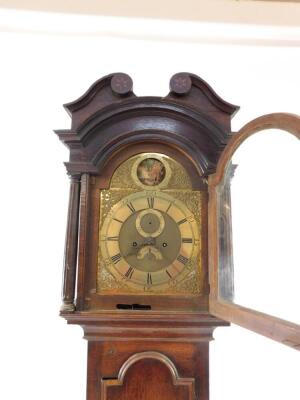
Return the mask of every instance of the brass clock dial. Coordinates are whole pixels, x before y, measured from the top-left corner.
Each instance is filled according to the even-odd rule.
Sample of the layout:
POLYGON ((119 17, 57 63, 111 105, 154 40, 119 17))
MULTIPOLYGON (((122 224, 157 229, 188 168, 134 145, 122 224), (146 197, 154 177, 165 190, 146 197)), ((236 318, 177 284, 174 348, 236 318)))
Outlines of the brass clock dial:
POLYGON ((187 275, 195 263, 196 257, 199 251, 199 230, 194 216, 183 202, 163 192, 140 191, 132 194, 124 198, 112 207, 104 221, 100 233, 100 249, 109 272, 118 280, 126 280, 126 284, 131 288, 154 291, 160 291, 173 285, 187 275))

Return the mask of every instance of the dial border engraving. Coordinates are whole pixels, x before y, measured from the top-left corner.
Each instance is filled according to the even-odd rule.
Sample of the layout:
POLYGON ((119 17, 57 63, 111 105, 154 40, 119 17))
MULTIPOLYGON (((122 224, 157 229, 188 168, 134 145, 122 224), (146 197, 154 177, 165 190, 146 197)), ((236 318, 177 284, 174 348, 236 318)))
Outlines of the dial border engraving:
MULTIPOLYGON (((182 294, 187 293, 192 294, 197 294, 201 293, 200 275, 201 275, 201 238, 200 225, 197 224, 197 218, 182 200, 188 196, 194 198, 191 202, 200 217, 201 199, 200 192, 192 191, 170 191, 165 191, 151 192, 151 195, 158 199, 164 199, 167 204, 171 203, 182 212, 187 219, 187 223, 192 226, 191 230, 193 233, 193 246, 192 253, 185 265, 176 260, 158 273, 164 274, 165 278, 164 282, 155 283, 155 279, 157 272, 151 272, 151 285, 147 279, 147 273, 140 272, 135 269, 135 281, 132 274, 129 279, 126 275, 130 265, 124 261, 117 264, 111 263, 111 257, 106 247, 107 233, 107 228, 110 222, 115 219, 114 216, 122 207, 131 214, 127 206, 128 201, 134 202, 134 200, 144 198, 146 207, 149 191, 143 191, 139 192, 131 191, 126 191, 120 199, 114 203, 107 213, 101 213, 102 219, 99 226, 100 232, 100 245, 98 269, 98 293, 102 293, 106 292, 110 289, 123 294, 135 293, 154 294, 182 294), (102 269, 106 270, 105 276, 109 273, 114 279, 110 279, 108 288, 102 278, 103 274, 102 269), (197 280, 192 285, 187 282, 197 280), (190 287, 194 288, 191 293, 190 287), (135 282, 138 279, 139 283, 135 282)), ((101 193, 102 197, 107 197, 109 192, 115 190, 108 191, 106 190, 101 193)), ((187 246, 191 247, 191 244, 182 242, 180 252, 182 252, 182 246, 187 246)), ((113 250, 119 252, 118 247, 113 250)))
MULTIPOLYGON (((204 284, 204 276, 206 272, 206 262, 205 247, 201 247, 206 241, 206 224, 207 214, 206 207, 207 195, 206 191, 193 190, 189 175, 184 167, 176 160, 165 154, 152 152, 150 153, 137 153, 120 164, 114 172, 108 189, 100 189, 100 202, 98 226, 99 240, 97 262, 97 282, 96 291, 97 295, 137 295, 141 294, 174 295, 201 295, 206 290, 204 284), (112 207, 122 200, 126 206, 126 197, 140 191, 147 191, 148 197, 155 196, 159 193, 169 194, 172 199, 164 212, 173 213, 172 205, 176 199, 184 203, 188 208, 193 216, 192 220, 197 224, 200 239, 192 242, 196 250, 194 258, 186 264, 186 276, 178 278, 168 274, 176 274, 176 267, 179 271, 181 266, 178 261, 173 272, 170 265, 165 275, 170 278, 169 283, 164 287, 156 286, 155 290, 147 285, 138 288, 128 284, 128 279, 115 278, 109 270, 110 258, 103 255, 101 249, 101 242, 108 237, 103 236, 101 241, 100 232, 105 219, 109 214, 112 218, 112 207), (159 185, 151 186, 143 186, 136 176, 136 180, 132 175, 134 170, 133 166, 139 164, 143 159, 152 157, 161 160, 166 168, 170 167, 170 176, 169 181, 165 178, 159 185)), ((115 220, 115 224, 119 225, 120 230, 124 218, 115 220)), ((128 270, 128 265, 122 261, 125 274, 128 270)), ((116 245, 118 241, 110 240, 112 246, 116 245)), ((115 247, 114 255, 120 250, 115 247)), ((130 209, 126 207, 130 216, 130 209)), ((186 242, 185 246, 192 246, 186 242)), ((187 237, 185 233, 182 237, 187 237)))

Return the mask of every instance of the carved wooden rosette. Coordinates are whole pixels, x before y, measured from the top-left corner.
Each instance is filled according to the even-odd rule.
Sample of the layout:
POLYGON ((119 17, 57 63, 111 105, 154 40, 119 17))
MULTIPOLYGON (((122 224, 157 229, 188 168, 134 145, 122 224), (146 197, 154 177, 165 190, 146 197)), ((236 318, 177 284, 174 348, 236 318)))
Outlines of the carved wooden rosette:
MULTIPOLYGON (((69 323, 82 325, 88 343, 88 377, 87 400, 118 398, 122 400, 179 399, 208 399, 208 347, 214 328, 227 323, 209 314, 208 309, 209 290, 207 252, 207 206, 208 200, 207 177, 215 171, 220 154, 231 137, 230 120, 239 108, 222 100, 204 80, 190 73, 180 73, 171 78, 169 94, 165 97, 137 97, 132 90, 132 80, 127 74, 119 73, 109 75, 95 82, 81 98, 64 106, 72 119, 71 129, 55 131, 59 138, 70 149, 70 159, 65 164, 71 179, 70 199, 65 254, 62 315, 69 323), (201 190, 204 201, 202 255, 204 268, 202 293, 177 296, 151 296, 152 310, 144 311, 117 310, 115 296, 100 296, 97 292, 97 267, 100 191, 109 189, 114 171, 129 158, 141 153, 162 153, 178 161, 188 172, 193 190, 201 190), (153 385, 160 375, 162 379, 160 391, 153 385)), ((147 295, 132 298, 128 295, 118 297, 118 302, 147 304, 147 295)))

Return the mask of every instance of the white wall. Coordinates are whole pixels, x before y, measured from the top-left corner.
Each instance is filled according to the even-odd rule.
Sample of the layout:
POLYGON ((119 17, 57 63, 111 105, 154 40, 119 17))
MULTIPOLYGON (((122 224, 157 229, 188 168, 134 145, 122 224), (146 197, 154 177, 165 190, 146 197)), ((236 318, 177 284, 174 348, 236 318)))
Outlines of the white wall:
MULTIPOLYGON (((69 127, 69 119, 62 107, 63 103, 77 99, 98 77, 117 71, 129 73, 134 81, 136 95, 167 95, 169 78, 177 71, 190 71, 202 77, 227 101, 240 105, 241 109, 233 121, 233 128, 237 129, 252 118, 265 113, 280 111, 299 113, 300 62, 299 29, 194 24, 190 23, 123 20, 61 15, 49 15, 1 11, 0 16, 0 54, 1 168, 2 172, 1 215, 1 273, 0 288, 2 321, 0 349, 2 372, 0 397, 9 400, 21 398, 35 400, 49 400, 66 398, 82 400, 85 396, 86 348, 80 328, 68 326, 59 317, 61 276, 68 193, 68 180, 62 162, 68 159, 67 151, 53 133, 53 129, 69 127)), ((281 399, 300 400, 299 380, 300 360, 299 353, 236 327, 217 329, 211 348, 211 400, 281 399)))
POLYGON ((298 0, 277 0, 273 1, 267 0, 245 0, 241 1, 231 0, 185 0, 184 4, 179 0, 153 0, 149 2, 137 0, 114 0, 110 1, 80 0, 65 1, 57 0, 0 0, 0 7, 4 8, 50 12, 73 13, 89 15, 136 17, 212 22, 273 24, 280 25, 298 25, 300 16, 300 5, 298 0))

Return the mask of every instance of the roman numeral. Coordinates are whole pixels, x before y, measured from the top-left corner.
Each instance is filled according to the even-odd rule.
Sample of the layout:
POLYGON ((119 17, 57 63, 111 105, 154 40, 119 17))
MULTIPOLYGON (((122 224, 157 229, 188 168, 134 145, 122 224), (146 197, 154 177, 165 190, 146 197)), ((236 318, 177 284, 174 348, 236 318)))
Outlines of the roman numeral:
POLYGON ((186 218, 183 219, 177 222, 177 225, 180 225, 188 221, 187 220, 186 218))
POLYGON ((178 261, 183 264, 186 265, 188 261, 188 260, 189 259, 184 256, 180 254, 177 258, 178 261))
POLYGON ((113 264, 116 264, 120 261, 122 257, 120 253, 117 254, 112 257, 111 256, 111 260, 115 263, 113 264))
POLYGON ((152 285, 152 277, 150 273, 148 273, 147 276, 147 283, 148 285, 152 285))
POLYGON ((129 268, 125 274, 125 277, 129 279, 131 279, 132 276, 134 272, 134 269, 131 267, 129 267, 129 268))
POLYGON ((173 203, 171 201, 165 212, 168 213, 168 212, 171 207, 173 203))
POLYGON ((119 239, 119 237, 118 236, 114 236, 112 237, 107 237, 106 241, 107 240, 110 241, 118 241, 119 239))
POLYGON ((127 206, 130 210, 133 214, 135 211, 136 211, 132 203, 130 201, 127 205, 127 206))
POLYGON ((168 276, 172 279, 172 276, 168 270, 166 268, 166 271, 165 271, 168 276))
POLYGON ((113 221, 114 219, 117 223, 118 222, 122 224, 124 222, 116 218, 113 218, 113 221))
POLYGON ((182 243, 193 243, 193 239, 191 238, 182 238, 182 243))
POLYGON ((153 197, 148 197, 147 200, 149 209, 150 208, 154 208, 154 204, 155 198, 153 197))

